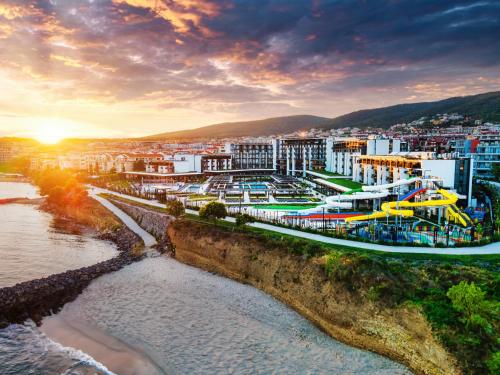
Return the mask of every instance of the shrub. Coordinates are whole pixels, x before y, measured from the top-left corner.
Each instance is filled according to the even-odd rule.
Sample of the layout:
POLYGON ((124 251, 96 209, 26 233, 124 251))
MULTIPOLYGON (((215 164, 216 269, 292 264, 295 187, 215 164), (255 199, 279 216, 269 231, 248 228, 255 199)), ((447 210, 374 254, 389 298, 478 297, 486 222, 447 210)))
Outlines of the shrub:
POLYGON ((238 226, 242 226, 248 223, 250 223, 254 222, 254 218, 250 215, 246 214, 239 214, 237 215, 236 216, 236 225, 238 226))
POLYGON ((131 251, 133 257, 137 257, 135 258, 142 256, 144 252, 144 246, 140 243, 135 243, 131 251))
POLYGON ((496 352, 492 354, 491 358, 486 362, 489 370, 490 374, 500 374, 500 351, 496 351, 496 352))
POLYGON ((466 281, 461 281, 458 285, 452 286, 447 293, 448 298, 452 301, 452 305, 455 310, 462 313, 464 321, 467 327, 471 325, 480 327, 490 332, 491 327, 484 315, 487 304, 485 300, 485 293, 480 287, 476 286, 474 282, 470 283, 466 281))
POLYGON ((224 204, 219 202, 210 202, 202 207, 199 212, 199 215, 201 218, 213 220, 218 219, 222 219, 226 217, 227 216, 227 212, 226 208, 224 204))
POLYGON ((166 212, 170 215, 174 216, 175 217, 179 217, 185 213, 185 209, 183 203, 177 200, 172 200, 167 202, 166 207, 166 212))

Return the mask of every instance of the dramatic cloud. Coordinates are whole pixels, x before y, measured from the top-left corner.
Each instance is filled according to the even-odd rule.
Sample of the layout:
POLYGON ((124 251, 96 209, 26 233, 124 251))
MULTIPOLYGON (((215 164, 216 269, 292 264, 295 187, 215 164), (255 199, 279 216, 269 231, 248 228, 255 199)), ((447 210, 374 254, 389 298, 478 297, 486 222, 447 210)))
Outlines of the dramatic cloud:
POLYGON ((103 135, 135 135, 198 126, 211 122, 303 113, 333 116, 359 109, 410 101, 431 100, 498 89, 500 77, 498 40, 500 36, 500 3, 496 1, 446 1, 411 0, 405 1, 375 0, 368 1, 240 0, 0 0, 0 135, 35 126, 38 119, 56 118, 103 131, 103 135))

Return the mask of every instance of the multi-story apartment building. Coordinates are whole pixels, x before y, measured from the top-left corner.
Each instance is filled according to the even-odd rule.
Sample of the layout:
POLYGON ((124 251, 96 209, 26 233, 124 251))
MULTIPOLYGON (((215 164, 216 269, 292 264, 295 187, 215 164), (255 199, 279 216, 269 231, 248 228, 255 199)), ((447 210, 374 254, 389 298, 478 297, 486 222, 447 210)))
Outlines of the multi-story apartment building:
POLYGON ((148 163, 145 168, 146 172, 151 173, 172 174, 174 173, 174 161, 165 160, 163 161, 157 161, 148 163))
POLYGON ((376 137, 371 137, 365 140, 354 138, 339 138, 335 139, 329 138, 327 141, 326 170, 330 172, 341 174, 347 176, 353 175, 353 157, 361 155, 387 155, 400 152, 400 139, 391 139, 376 137))
POLYGON ((500 135, 485 135, 480 137, 476 147, 475 152, 471 152, 469 155, 473 157, 474 161, 475 173, 477 177, 493 177, 492 171, 493 169, 493 165, 500 163, 500 135))
POLYGON ((307 138, 300 137, 296 138, 282 138, 276 140, 276 169, 278 173, 296 176, 300 175, 305 176, 305 170, 324 169, 326 165, 327 147, 327 138, 307 138))
POLYGON ((0 144, 0 164, 6 163, 6 162, 10 161, 13 157, 15 155, 13 146, 11 145, 4 144, 0 144))
POLYGON ((495 163, 500 163, 500 134, 484 134, 476 136, 469 136, 465 138, 457 139, 450 141, 450 150, 460 156, 471 157, 474 161, 474 177, 480 177, 489 178, 493 177, 492 172, 495 163))
MULTIPOLYGON (((413 177, 437 178, 442 187, 455 190, 460 194, 466 196, 469 204, 471 197, 472 187, 473 163, 470 158, 456 158, 444 159, 436 158, 435 153, 425 152, 412 152, 389 155, 364 155, 354 156, 353 175, 353 180, 361 183, 365 185, 382 185, 413 177)), ((403 185, 397 188, 399 192, 404 193, 408 190, 408 185, 403 185)))
POLYGON ((201 160, 201 171, 206 172, 213 171, 217 171, 228 170, 232 169, 232 162, 230 154, 209 154, 207 155, 202 155, 201 160))
POLYGON ((249 143, 241 143, 231 144, 230 147, 227 147, 230 151, 232 158, 232 169, 275 169, 276 158, 275 147, 275 143, 273 142, 261 143, 251 142, 249 143))

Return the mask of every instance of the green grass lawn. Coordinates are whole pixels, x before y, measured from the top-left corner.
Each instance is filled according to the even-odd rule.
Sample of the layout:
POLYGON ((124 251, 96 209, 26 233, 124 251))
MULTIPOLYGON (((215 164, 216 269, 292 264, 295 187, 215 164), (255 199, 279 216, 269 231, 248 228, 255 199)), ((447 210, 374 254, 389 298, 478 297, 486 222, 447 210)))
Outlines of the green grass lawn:
POLYGON ((331 172, 324 170, 313 170, 313 172, 325 175, 326 176, 342 176, 342 175, 337 173, 331 172))
POLYGON ((266 205, 254 205, 253 208, 260 209, 282 210, 303 210, 313 208, 318 206, 320 204, 302 204, 298 205, 289 204, 285 205, 275 204, 270 204, 266 205))
POLYGON ((363 186, 362 184, 348 179, 340 178, 329 178, 325 180, 327 181, 350 189, 358 189, 362 187, 363 186))

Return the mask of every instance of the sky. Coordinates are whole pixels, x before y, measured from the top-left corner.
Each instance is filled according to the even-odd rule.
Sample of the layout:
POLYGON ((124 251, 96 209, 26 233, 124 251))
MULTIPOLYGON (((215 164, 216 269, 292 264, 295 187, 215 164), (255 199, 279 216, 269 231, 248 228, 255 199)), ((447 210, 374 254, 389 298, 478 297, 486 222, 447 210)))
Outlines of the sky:
POLYGON ((332 117, 356 110, 410 102, 429 101, 496 90, 500 88, 500 1, 394 0, 346 1, 294 0, 0 0, 0 136, 28 136, 48 141, 66 137, 131 137, 197 127, 214 123, 299 114, 309 114, 332 117))

